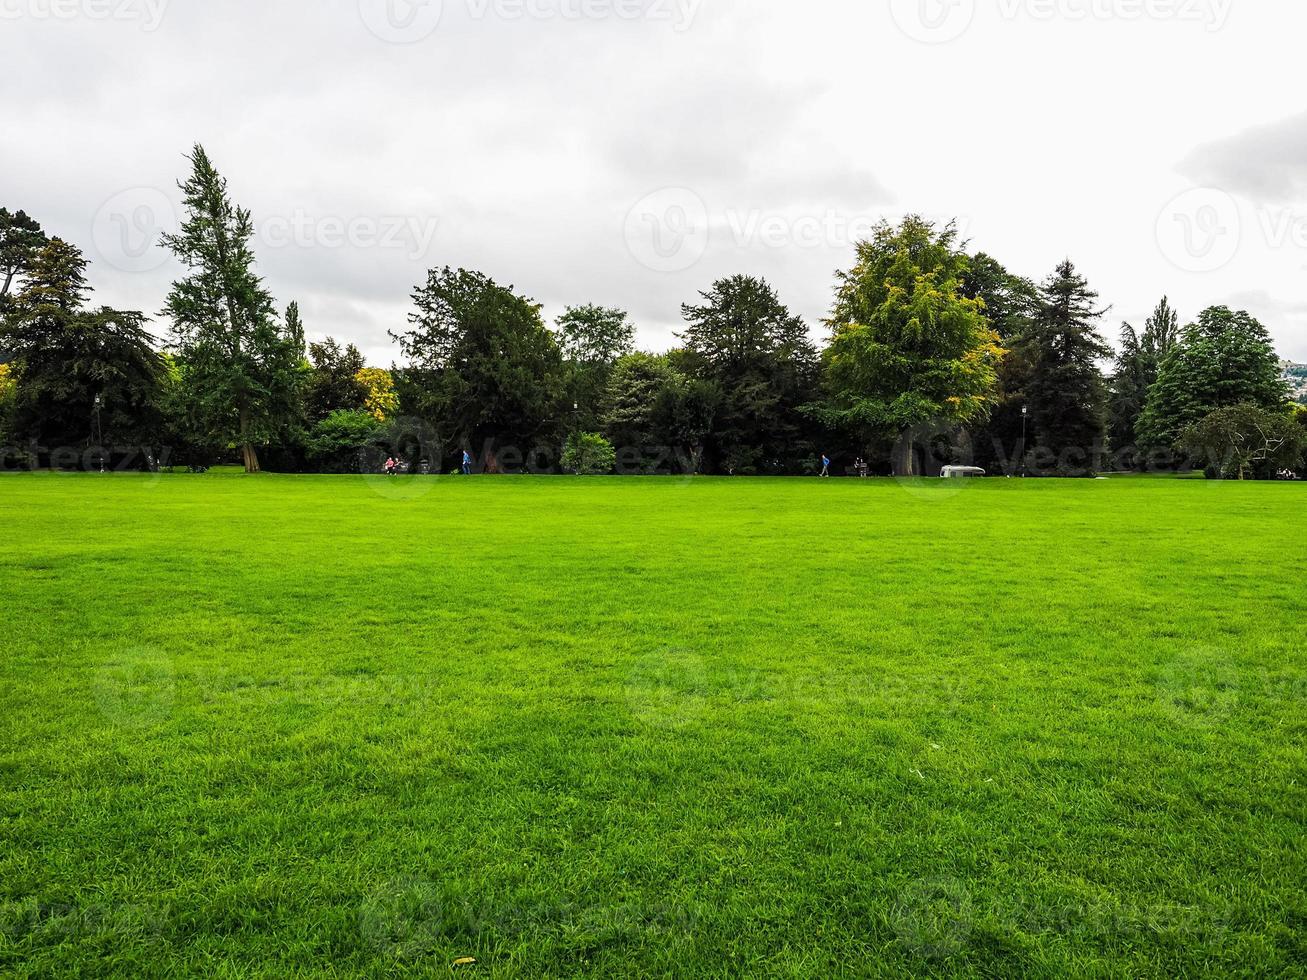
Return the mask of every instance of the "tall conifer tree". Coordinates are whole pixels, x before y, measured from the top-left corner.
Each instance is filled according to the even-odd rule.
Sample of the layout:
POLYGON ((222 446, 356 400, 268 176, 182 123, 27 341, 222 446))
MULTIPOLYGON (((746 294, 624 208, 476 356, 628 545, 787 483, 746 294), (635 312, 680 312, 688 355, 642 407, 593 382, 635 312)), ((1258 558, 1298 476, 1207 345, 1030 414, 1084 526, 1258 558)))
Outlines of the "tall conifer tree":
POLYGON ((186 267, 187 275, 174 284, 163 313, 173 321, 173 343, 182 362, 192 411, 216 435, 240 447, 246 472, 259 471, 256 444, 271 439, 288 424, 296 409, 302 347, 279 325, 272 297, 253 268, 255 261, 251 246, 254 230, 250 212, 231 203, 225 180, 218 173, 202 146, 197 145, 190 156, 192 175, 179 185, 184 193, 187 216, 178 235, 164 235, 164 243, 186 267))

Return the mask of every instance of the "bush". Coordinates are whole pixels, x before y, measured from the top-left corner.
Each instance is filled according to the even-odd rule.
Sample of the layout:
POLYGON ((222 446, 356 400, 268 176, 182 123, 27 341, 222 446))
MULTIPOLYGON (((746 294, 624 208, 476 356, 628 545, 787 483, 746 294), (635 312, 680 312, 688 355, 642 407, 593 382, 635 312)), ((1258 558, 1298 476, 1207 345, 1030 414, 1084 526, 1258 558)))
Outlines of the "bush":
POLYGON ((381 425, 373 415, 364 410, 338 410, 330 414, 313 428, 307 440, 307 448, 310 461, 323 472, 339 473, 369 471, 375 469, 371 458, 376 452, 375 438, 381 425))
POLYGON ((594 433, 573 433, 567 440, 563 450, 562 463, 565 470, 581 475, 605 475, 612 472, 615 464, 615 452, 612 444, 601 435, 594 433))

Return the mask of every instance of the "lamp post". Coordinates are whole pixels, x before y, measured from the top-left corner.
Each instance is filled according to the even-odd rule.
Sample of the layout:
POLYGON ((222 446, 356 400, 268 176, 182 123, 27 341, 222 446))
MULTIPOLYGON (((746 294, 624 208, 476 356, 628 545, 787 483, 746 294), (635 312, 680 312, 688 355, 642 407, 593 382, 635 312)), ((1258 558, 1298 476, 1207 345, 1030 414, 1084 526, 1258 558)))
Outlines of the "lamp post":
POLYGON ((1028 405, 1023 405, 1022 410, 1022 423, 1023 425, 1021 447, 1021 475, 1023 478, 1027 475, 1026 464, 1026 452, 1027 424, 1029 412, 1028 405))
POLYGON ((102 399, 101 395, 97 394, 94 400, 94 405, 97 448, 99 452, 100 470, 101 475, 105 472, 104 453, 100 415, 101 411, 102 399))

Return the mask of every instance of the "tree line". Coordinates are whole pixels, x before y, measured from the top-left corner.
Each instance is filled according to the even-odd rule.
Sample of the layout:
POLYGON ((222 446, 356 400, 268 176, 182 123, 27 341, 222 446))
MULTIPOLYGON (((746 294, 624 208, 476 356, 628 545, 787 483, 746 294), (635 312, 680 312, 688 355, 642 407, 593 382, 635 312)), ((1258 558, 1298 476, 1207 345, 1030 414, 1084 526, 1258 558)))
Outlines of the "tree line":
POLYGON ((970 252, 955 230, 915 216, 878 226, 837 276, 824 346, 764 279, 741 274, 719 280, 683 306, 678 346, 665 353, 639 352, 627 312, 594 304, 571 306, 550 326, 535 301, 475 270, 434 268, 414 290, 407 324, 392 332, 403 363, 370 368, 354 345, 308 343, 297 303, 280 308, 255 269, 253 216, 232 201, 225 181, 200 145, 182 182, 185 221, 161 241, 183 268, 156 317, 94 305, 82 253, 22 211, 0 210, 0 420, 7 467, 194 466, 237 458, 247 471, 373 472, 388 455, 412 472, 445 469, 469 453, 477 470, 796 475, 814 472, 822 455, 904 476, 932 474, 940 464, 967 463, 1010 475, 1084 476, 1107 470, 1205 466, 1214 477, 1269 477, 1304 469, 1307 411, 1292 405, 1267 328, 1248 313, 1212 306, 1186 325, 1165 298, 1140 329, 1124 323, 1115 353, 1100 332, 1109 311, 1069 259, 1039 283, 1012 273, 991 255, 970 252))

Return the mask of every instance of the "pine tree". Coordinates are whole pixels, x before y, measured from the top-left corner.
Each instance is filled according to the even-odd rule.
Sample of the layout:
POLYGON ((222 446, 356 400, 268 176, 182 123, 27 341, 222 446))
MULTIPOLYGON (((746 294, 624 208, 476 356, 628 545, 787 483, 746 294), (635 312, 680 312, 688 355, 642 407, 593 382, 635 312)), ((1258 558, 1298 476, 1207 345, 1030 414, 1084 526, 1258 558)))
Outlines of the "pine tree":
POLYGON ((192 175, 179 185, 184 193, 187 216, 178 235, 164 235, 164 243, 187 268, 189 274, 174 284, 163 313, 172 320, 174 345, 186 368, 185 375, 194 412, 214 434, 239 446, 247 473, 259 471, 256 443, 271 439, 292 420, 297 406, 302 347, 279 326, 272 297, 253 270, 255 260, 251 247, 254 230, 250 211, 232 205, 225 180, 219 175, 202 146, 197 145, 190 156, 192 175))
POLYGON ((31 266, 39 252, 46 243, 47 239, 39 223, 21 210, 13 214, 5 208, 0 208, 0 310, 9 295, 16 279, 24 275, 31 266))
POLYGON ((1098 297, 1068 259, 1040 286, 1034 318, 1020 344, 1030 366, 1025 389, 1039 469, 1066 475, 1092 474, 1105 437, 1106 387, 1097 363, 1112 353, 1099 334, 1096 324, 1107 311, 1096 307, 1098 297))
POLYGON ((1170 307, 1169 299, 1164 297, 1146 323, 1141 334, 1129 323, 1122 324, 1121 349, 1116 356, 1116 366, 1111 385, 1110 410, 1110 436, 1115 451, 1135 448, 1138 441, 1137 425, 1146 406, 1149 393, 1158 378, 1162 361, 1174 346, 1179 336, 1178 314, 1170 307))

